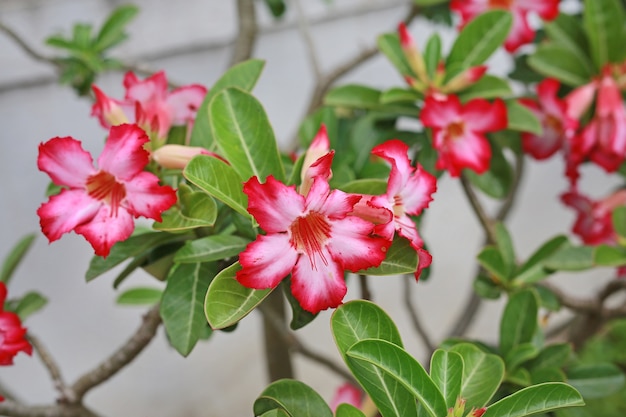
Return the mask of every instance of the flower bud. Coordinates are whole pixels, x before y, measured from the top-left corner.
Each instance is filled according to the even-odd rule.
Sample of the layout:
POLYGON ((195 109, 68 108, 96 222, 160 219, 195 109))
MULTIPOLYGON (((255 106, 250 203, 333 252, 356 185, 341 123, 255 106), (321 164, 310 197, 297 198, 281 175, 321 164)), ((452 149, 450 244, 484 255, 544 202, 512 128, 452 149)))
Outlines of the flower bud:
POLYGON ((210 155, 220 158, 215 154, 200 147, 191 147, 182 145, 170 144, 166 144, 152 152, 152 159, 161 166, 168 169, 184 169, 188 162, 197 155, 210 155))

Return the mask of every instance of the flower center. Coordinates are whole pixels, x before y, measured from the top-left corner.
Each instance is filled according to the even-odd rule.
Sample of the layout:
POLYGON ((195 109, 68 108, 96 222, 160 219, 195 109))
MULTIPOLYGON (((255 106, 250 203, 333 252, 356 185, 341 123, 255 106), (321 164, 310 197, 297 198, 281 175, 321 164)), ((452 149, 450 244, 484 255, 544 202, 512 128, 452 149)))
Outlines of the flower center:
POLYGON ((403 216, 405 211, 404 208, 402 197, 399 195, 395 195, 394 198, 394 203, 392 209, 395 217, 401 217, 403 216))
POLYGON ((118 208, 126 195, 126 191, 124 185, 116 181, 115 177, 106 171, 101 171, 87 178, 86 185, 86 189, 89 196, 98 200, 103 201, 111 207, 111 216, 116 216, 118 208))
POLYGON ((489 7, 491 8, 510 9, 511 5, 513 2, 513 0, 489 0, 489 7))
POLYGON ((330 237, 331 228, 325 216, 315 211, 311 211, 305 216, 299 217, 290 225, 291 239, 291 244, 295 247, 298 252, 304 253, 310 256, 317 252, 322 258, 326 265, 327 261, 322 254, 322 250, 325 244, 330 237))
POLYGON ((548 114, 545 118, 545 125, 550 129, 560 134, 564 131, 563 126, 561 119, 551 114, 548 114))
POLYGON ((464 130, 465 129, 463 121, 457 121, 459 122, 454 122, 449 124, 446 128, 446 133, 448 137, 452 139, 456 139, 462 136, 463 136, 464 130))

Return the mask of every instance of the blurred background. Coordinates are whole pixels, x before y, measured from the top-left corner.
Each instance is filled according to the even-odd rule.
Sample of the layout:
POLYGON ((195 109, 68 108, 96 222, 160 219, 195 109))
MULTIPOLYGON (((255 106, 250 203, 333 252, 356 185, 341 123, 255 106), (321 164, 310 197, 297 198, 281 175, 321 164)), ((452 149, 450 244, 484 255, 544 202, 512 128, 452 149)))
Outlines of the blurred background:
MULTIPOLYGON (((142 416, 221 417, 252 414, 252 403, 266 385, 259 314, 251 313, 233 333, 216 332, 208 342, 200 342, 186 359, 169 347, 162 330, 150 346, 129 367, 87 395, 86 404, 106 416, 142 416)), ((56 136, 71 136, 82 141, 86 149, 99 155, 105 134, 95 118, 90 117, 90 100, 77 98, 72 89, 57 84, 53 66, 36 60, 4 32, 0 32, 0 259, 26 233, 39 232, 36 210, 45 199, 48 177, 36 169, 37 144, 56 136)), ((308 54, 304 28, 309 30, 320 70, 324 75, 363 51, 373 47, 380 33, 392 31, 408 12, 411 2, 404 0, 289 0, 286 16, 276 21, 261 0, 254 3, 260 31, 252 56, 266 60, 266 66, 254 92, 265 107, 280 144, 289 148, 305 113, 315 84, 315 71, 308 54)), ((50 245, 40 232, 33 248, 11 283, 10 294, 17 296, 35 288, 50 299, 46 308, 26 321, 28 330, 40 338, 59 363, 65 380, 71 382, 117 348, 139 325, 144 308, 116 307, 112 280, 119 269, 86 284, 84 274, 93 253, 88 243, 73 233, 50 245)), ((238 27, 236 1, 215 0, 141 0, 132 2, 140 7, 140 14, 129 26, 130 39, 114 52, 115 57, 155 70, 164 69, 170 80, 178 84, 200 83, 210 87, 228 67, 238 27)), ((431 279, 413 286, 413 295, 426 328, 435 342, 440 343, 463 311, 475 271, 475 257, 482 245, 482 233, 457 181, 444 176, 420 230, 434 257, 431 279)), ((569 232, 575 214, 562 208, 558 198, 567 186, 560 157, 542 164, 529 160, 517 204, 508 221, 519 256, 525 258, 549 237, 569 232)), ((0 0, 0 22, 15 31, 26 43, 45 56, 52 53, 43 40, 55 32, 69 34, 74 23, 83 22, 98 26, 120 2, 116 0, 0 0)), ((53 403, 56 391, 37 358, 18 355, 14 366, 0 368, 0 382, 26 403, 53 403)), ((374 299, 397 321, 409 351, 421 359, 426 352, 402 305, 403 281, 398 277, 378 277, 371 280, 374 299)), ((340 79, 338 83, 357 82, 380 88, 403 85, 403 80, 385 58, 378 55, 340 79)), ((296 359, 296 376, 329 399, 342 380, 299 355, 296 359)), ((308 346, 340 361, 329 330, 328 312, 297 333, 308 346)), ((469 328, 468 336, 496 340, 501 301, 483 302, 477 321, 469 328)), ((584 295, 600 286, 611 274, 610 269, 594 274, 561 274, 554 279, 574 295, 584 295)), ((614 184, 596 167, 584 167, 582 188, 592 196, 602 196, 614 184)), ((441 32, 446 51, 455 31, 417 18, 409 28, 420 45, 434 29, 441 32)), ((97 83, 112 97, 123 97, 122 72, 104 75, 97 83)), ((505 75, 509 68, 508 56, 499 51, 489 63, 491 72, 505 75)), ((163 286, 146 275, 134 274, 121 288, 139 285, 163 286)), ((558 322, 562 317, 552 315, 548 323, 558 322)), ((346 300, 357 296, 352 288, 346 300)))

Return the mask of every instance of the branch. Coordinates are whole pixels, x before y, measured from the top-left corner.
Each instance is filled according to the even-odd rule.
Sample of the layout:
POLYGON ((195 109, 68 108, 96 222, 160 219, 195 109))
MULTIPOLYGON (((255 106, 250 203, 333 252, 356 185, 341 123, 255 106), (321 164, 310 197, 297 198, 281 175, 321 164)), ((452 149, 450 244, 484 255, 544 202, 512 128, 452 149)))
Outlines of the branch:
POLYGON ((238 22, 239 31, 233 47, 233 53, 229 67, 248 59, 252 56, 252 54, 258 31, 258 28, 256 20, 256 12, 253 0, 237 0, 238 22))
POLYGON ((61 395, 58 401, 65 403, 74 401, 73 392, 69 390, 62 377, 60 369, 58 365, 52 356, 39 339, 30 332, 28 334, 28 338, 31 344, 39 356, 44 366, 48 372, 55 388, 61 395))
POLYGON ((358 275, 359 279, 359 282, 361 294, 361 299, 371 301, 372 299, 372 294, 369 286, 368 277, 367 275, 360 274, 358 275))
POLYGON ((105 381, 113 376, 120 370, 138 356, 154 337, 161 322, 161 318, 159 312, 159 305, 157 304, 148 311, 143 318, 143 322, 132 337, 120 348, 107 359, 98 366, 80 377, 71 387, 76 401, 80 402, 85 395, 89 390, 105 381))
POLYGON ((98 415, 84 406, 79 404, 59 404, 44 406, 29 406, 18 403, 9 399, 4 399, 6 400, 0 403, 0 415, 4 416, 19 417, 99 417, 98 415))
POLYGON ((404 280, 404 301, 414 327, 428 350, 428 359, 435 350, 435 346, 432 341, 426 330, 423 326, 416 309, 413 304, 411 296, 414 277, 411 275, 407 275, 404 280))
POLYGON ((514 205, 516 198, 518 194, 518 190, 523 176, 525 163, 524 155, 522 153, 518 154, 516 152, 515 157, 515 167, 513 181, 510 188, 509 192, 504 201, 500 207, 496 216, 496 220, 500 221, 504 221, 507 217, 511 210, 514 205))
POLYGON ((487 242, 487 244, 493 244, 496 242, 496 238, 494 228, 494 220, 489 216, 480 202, 465 173, 463 172, 460 177, 460 181, 464 192, 485 233, 487 242))
POLYGON ((56 58, 43 55, 38 52, 27 43, 23 38, 10 28, 0 21, 0 31, 4 32, 8 36, 28 55, 32 58, 37 61, 44 62, 52 65, 58 68, 60 65, 56 58))
POLYGON ((315 46, 310 30, 309 24, 306 18, 305 13, 299 0, 293 0, 297 13, 299 31, 304 41, 310 63, 313 68, 315 79, 318 82, 322 77, 322 72, 315 46))

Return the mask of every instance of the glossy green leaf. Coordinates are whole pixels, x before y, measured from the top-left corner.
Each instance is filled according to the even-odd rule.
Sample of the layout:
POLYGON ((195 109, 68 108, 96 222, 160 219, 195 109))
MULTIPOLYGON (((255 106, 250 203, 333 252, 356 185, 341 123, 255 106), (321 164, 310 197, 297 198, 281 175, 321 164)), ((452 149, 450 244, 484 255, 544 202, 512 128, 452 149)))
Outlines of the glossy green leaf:
POLYGON ((384 54, 402 75, 409 75, 416 76, 408 64, 402 50, 398 35, 395 33, 386 33, 388 34, 383 34, 378 37, 377 42, 379 50, 384 54))
POLYGON ((250 241, 241 237, 232 235, 213 235, 194 240, 188 240, 182 248, 178 250, 173 261, 180 263, 190 263, 215 261, 230 258, 236 256, 245 249, 247 245, 250 241))
POLYGON ((26 320, 28 317, 44 308, 48 301, 47 298, 35 291, 32 291, 25 294, 19 301, 15 307, 13 311, 18 315, 22 322, 26 320))
POLYGON ((506 102, 507 108, 508 125, 507 128, 513 130, 524 132, 529 132, 538 135, 542 135, 542 126, 540 122, 533 112, 527 107, 514 100, 510 100, 506 102))
POLYGON ((220 272, 213 280, 206 293, 206 297, 204 302, 205 314, 208 321, 213 329, 222 329, 234 325, 247 315, 267 297, 272 289, 257 290, 248 288, 241 285, 235 278, 236 272, 242 268, 238 262, 220 272))
POLYGON ((475 278, 472 284, 474 290, 481 298, 492 299, 497 299, 501 296, 502 288, 497 285, 491 277, 481 274, 475 278))
POLYGON ((543 369, 533 370, 529 371, 531 384, 534 385, 543 383, 548 382, 566 382, 566 376, 564 371, 559 368, 541 368, 543 369))
POLYGON ((567 373, 567 382, 578 390, 585 399, 601 398, 612 394, 618 391, 624 386, 625 378, 624 373, 617 367, 610 363, 595 363, 597 364, 580 365, 569 369, 567 373))
POLYGON ((484 269, 492 274, 500 281, 507 281, 508 279, 509 268, 505 264, 500 252, 495 246, 487 246, 478 254, 477 259, 478 261, 484 269))
POLYGON ((486 61, 504 41, 508 34, 512 24, 512 18, 509 13, 501 10, 491 10, 478 16, 468 23, 459 34, 452 47, 446 63, 447 68, 453 66, 457 67, 461 71, 480 64, 486 61))
POLYGON ((352 405, 351 404, 343 403, 338 406, 334 417, 366 417, 364 413, 360 410, 352 405))
POLYGON ((505 369, 504 363, 500 357, 494 354, 487 353, 471 343, 458 343, 448 350, 460 354, 463 359, 464 365, 461 389, 461 397, 466 398, 466 409, 479 408, 488 403, 499 387, 504 377, 505 369))
POLYGON ((152 227, 157 230, 176 232, 188 230, 201 227, 209 227, 214 225, 217 217, 217 206, 212 197, 202 192, 192 192, 183 199, 179 198, 184 206, 182 209, 178 206, 174 206, 162 214, 162 222, 155 222, 152 227))
POLYGON ((117 296, 116 303, 122 305, 134 306, 153 305, 159 302, 161 299, 163 291, 161 289, 149 287, 137 287, 126 290, 117 296))
POLYGON ((555 270, 568 271, 580 271, 592 268, 594 265, 594 248, 586 246, 564 246, 543 261, 543 265, 547 268, 555 270))
POLYGON ((253 408, 255 417, 275 409, 279 409, 285 412, 291 417, 333 417, 333 413, 320 395, 307 385, 302 382, 295 380, 283 379, 274 382, 267 387, 260 395, 255 402, 253 408))
POLYGON ((183 174, 186 179, 210 195, 214 197, 246 217, 251 217, 247 210, 247 197, 243 192, 243 183, 242 179, 236 171, 228 164, 223 161, 213 157, 204 155, 200 155, 193 158, 187 165, 183 171, 183 174))
POLYGON ((456 401, 460 394, 464 367, 463 360, 460 354, 453 352, 437 349, 431 358, 430 372, 430 376, 434 383, 442 394, 445 400, 446 408, 454 407, 456 401))
POLYGON ((495 226, 496 243, 498 250, 502 256, 502 260, 507 271, 507 275, 510 275, 516 266, 516 257, 512 239, 508 231, 505 226, 501 223, 497 223, 495 226))
POLYGON ((503 313, 500 324, 500 351, 502 355, 506 357, 515 347, 522 344, 531 342, 538 325, 537 319, 538 309, 537 299, 535 293, 531 290, 524 290, 511 295, 503 313))
POLYGON ((175 266, 170 273, 167 280, 167 285, 163 293, 160 308, 160 312, 170 344, 183 356, 187 356, 191 351, 204 331, 207 323, 204 313, 204 299, 209 285, 217 272, 216 264, 204 263, 180 264, 175 266))
POLYGON ((365 363, 358 363, 347 361, 346 354, 347 350, 361 340, 370 339, 376 339, 385 340, 398 346, 402 347, 400 336, 393 320, 378 306, 370 302, 362 300, 355 300, 342 305, 336 309, 331 318, 331 327, 336 344, 342 356, 357 379, 372 399, 380 411, 383 417, 417 417, 417 408, 414 396, 395 379, 379 370, 376 366, 365 363))
POLYGON ((419 6, 426 6, 424 7, 432 6, 447 2, 449 0, 413 0, 413 3, 419 6))
POLYGON ((211 87, 198 110, 191 135, 190 142, 190 146, 199 146, 208 149, 215 149, 215 144, 211 127, 211 121, 209 113, 209 104, 214 97, 225 88, 230 87, 237 87, 246 91, 251 91, 256 83, 264 67, 264 61, 256 59, 252 59, 235 65, 222 75, 220 79, 211 87))
POLYGON ((624 27, 626 23, 624 13, 624 5, 618 0, 584 0, 583 24, 589 40, 591 55, 597 69, 602 69, 606 63, 613 62, 620 62, 624 56, 623 48, 625 39, 624 27))
POLYGON ((434 78, 438 66, 442 59, 442 50, 441 39, 438 33, 434 32, 429 38, 424 49, 424 59, 427 71, 430 78, 434 78))
POLYGON ((593 64, 587 53, 588 49, 588 39, 580 20, 578 17, 563 13, 560 13, 557 18, 549 22, 544 22, 544 28, 550 41, 566 47, 579 57, 581 62, 587 62, 586 68, 591 74, 593 71, 593 64))
POLYGON ((274 409, 264 413, 259 417, 289 417, 288 413, 281 409, 274 409))
POLYGON ((554 410, 559 408, 584 405, 584 401, 578 392, 574 388, 562 383, 545 383, 538 385, 528 387, 514 393, 489 406, 483 417, 522 417, 554 410))
POLYGON ((605 266, 618 267, 626 265, 626 248, 612 246, 606 245, 599 245, 594 248, 593 259, 595 265, 600 266, 605 266))
POLYGON ((555 43, 543 43, 538 46, 534 54, 528 57, 528 63, 534 70, 547 77, 553 77, 572 87, 576 87, 588 83, 593 74, 586 69, 587 65, 586 61, 566 46, 555 43))
POLYGON ((242 179, 247 180, 254 176, 264 183, 267 176, 271 175, 279 181, 285 181, 285 173, 273 131, 264 109, 258 100, 250 94, 237 88, 227 88, 216 94, 209 104, 209 111, 213 136, 223 154, 242 179))
POLYGON ((376 109, 380 107, 380 101, 381 93, 380 91, 364 85, 348 84, 333 89, 328 92, 324 99, 324 104, 332 106, 365 109, 376 109))
POLYGON ((408 353, 403 349, 392 343, 382 340, 369 339, 360 341, 352 346, 346 353, 349 363, 373 365, 386 375, 390 375, 417 398, 420 404, 431 417, 439 417, 445 415, 447 411, 446 401, 442 394, 421 365, 408 353))
POLYGON ((275 18, 279 18, 283 16, 286 10, 286 5, 284 0, 265 0, 264 2, 267 6, 270 11, 275 18))
POLYGON ((28 234, 21 239, 11 250, 4 260, 0 272, 0 282, 8 284, 15 270, 22 260, 32 245, 36 236, 35 234, 28 234))
POLYGON ((535 283, 547 277, 550 273, 543 267, 543 261, 551 256, 561 248, 568 244, 568 237, 562 236, 556 236, 545 243, 531 255, 527 261, 521 266, 514 279, 514 281, 521 283, 535 283))
POLYGON ((537 347, 531 343, 522 343, 514 346, 507 354, 505 358, 504 357, 507 371, 512 370, 516 368, 522 364, 536 357, 540 353, 537 347))
POLYGON ((107 19, 101 28, 94 42, 93 48, 98 51, 102 51, 116 45, 125 40, 127 36, 124 31, 129 22, 137 15, 139 11, 138 7, 131 5, 124 5, 116 8, 113 12, 107 19))
POLYGON ((387 189, 388 182, 386 180, 378 179, 358 179, 342 185, 338 187, 338 188, 347 193, 361 194, 376 195, 380 195, 385 193, 387 189))
POLYGON ((612 215, 612 223, 615 231, 620 238, 626 239, 626 207, 618 207, 613 210, 612 215))
POLYGON ((504 79, 489 74, 485 74, 475 83, 458 94, 459 97, 462 102, 466 102, 472 99, 477 98, 493 99, 496 98, 507 98, 513 94, 508 82, 504 79))
POLYGON ((392 245, 388 248, 386 256, 380 266, 374 268, 370 268, 360 272, 365 275, 380 276, 392 275, 409 274, 414 273, 417 269, 419 261, 417 252, 411 248, 410 243, 407 239, 397 236, 393 241, 392 245))
POLYGON ((532 385, 532 379, 530 373, 527 369, 523 368, 517 368, 509 372, 506 373, 504 382, 510 383, 519 387, 526 387, 532 385))
POLYGON ((380 95, 379 100, 381 104, 400 103, 413 103, 422 98, 423 96, 414 90, 395 87, 384 91, 380 95))
POLYGON ((572 353, 572 345, 568 343, 562 343, 558 344, 555 344, 544 347, 534 359, 527 364, 527 367, 531 370, 535 370, 549 368, 559 368, 564 366, 572 353))
POLYGON ((561 303, 559 298, 552 291, 547 288, 543 286, 535 286, 534 288, 539 297, 540 306, 554 312, 559 311, 561 307, 561 303))

